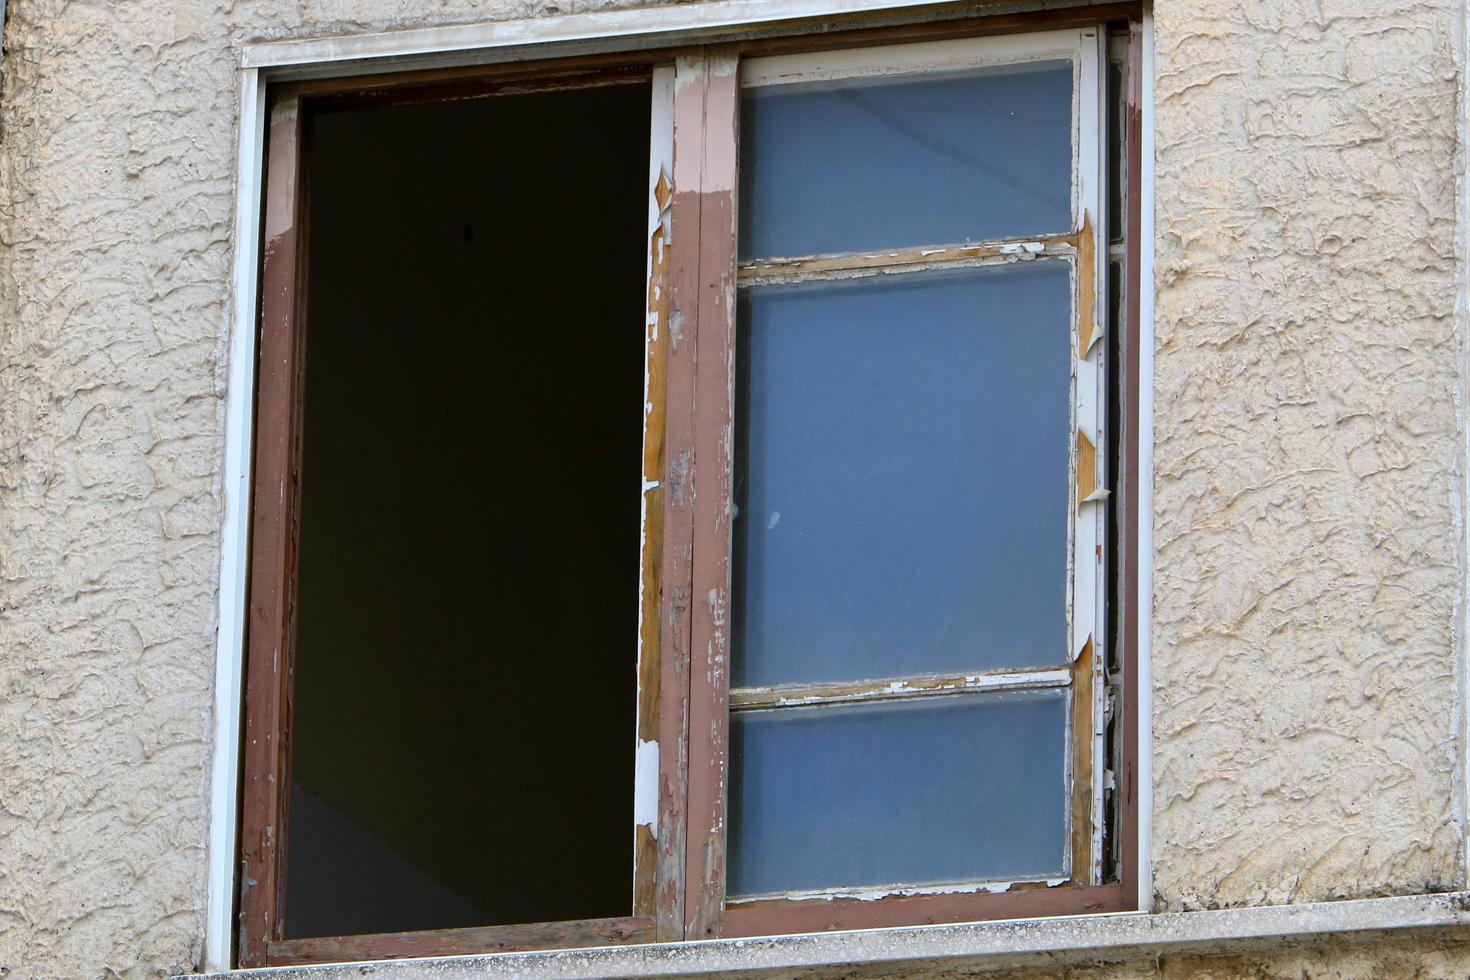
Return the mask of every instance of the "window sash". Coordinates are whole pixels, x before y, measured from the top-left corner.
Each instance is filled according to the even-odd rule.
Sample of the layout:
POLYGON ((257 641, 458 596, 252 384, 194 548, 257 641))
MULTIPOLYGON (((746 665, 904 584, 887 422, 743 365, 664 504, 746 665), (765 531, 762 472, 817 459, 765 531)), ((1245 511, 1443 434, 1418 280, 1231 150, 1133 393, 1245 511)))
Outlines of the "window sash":
MULTIPOLYGON (((1106 229, 1104 145, 1106 32, 1094 27, 1065 31, 740 60, 734 51, 718 50, 677 80, 680 90, 704 90, 697 122, 702 152, 710 154, 709 132, 719 133, 717 184, 699 189, 720 219, 723 238, 700 266, 713 300, 698 311, 701 374, 696 405, 697 448, 694 594, 705 600, 695 607, 692 643, 687 928, 689 938, 793 930, 810 913, 826 927, 855 927, 876 922, 903 921, 901 906, 952 909, 962 917, 985 916, 985 907, 1027 893, 997 894, 984 883, 868 889, 831 889, 816 893, 730 899, 725 883, 729 716, 733 712, 774 706, 947 696, 986 688, 1069 687, 1069 883, 1107 890, 1102 883, 1103 767, 1107 706, 1104 526, 1109 446, 1099 422, 1107 417, 1103 334, 1107 298, 1106 229), (1019 255, 1068 262, 1073 272, 1074 302, 1071 487, 1068 613, 1071 664, 1057 671, 993 671, 971 675, 886 678, 873 682, 729 689, 732 548, 735 294, 741 286, 819 280, 1017 261, 1019 255), (727 168, 738 157, 739 89, 743 86, 976 67, 1062 55, 1074 63, 1073 230, 1065 235, 790 258, 759 257, 736 261, 738 176, 727 168), (859 891, 862 915, 842 917, 838 904, 859 891)), ((686 144, 676 117, 676 156, 686 144)))

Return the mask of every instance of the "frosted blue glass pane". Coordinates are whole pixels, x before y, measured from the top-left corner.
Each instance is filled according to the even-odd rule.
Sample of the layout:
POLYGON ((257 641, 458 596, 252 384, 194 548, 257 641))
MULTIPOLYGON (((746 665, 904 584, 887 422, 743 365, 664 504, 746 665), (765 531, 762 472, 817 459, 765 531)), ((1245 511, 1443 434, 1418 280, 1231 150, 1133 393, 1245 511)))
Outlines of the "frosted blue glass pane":
POLYGON ((731 718, 731 771, 728 876, 732 896, 838 887, 1019 879, 1061 875, 1067 838, 1064 775, 1066 693, 1051 691, 914 700, 850 706, 736 712, 731 718))
POLYGON ((750 289, 741 296, 737 372, 734 684, 746 686, 1060 664, 1065 660, 1070 372, 1070 274, 1065 263, 1037 261, 1026 265, 750 289))
POLYGON ((1073 70, 1070 62, 1049 61, 966 72, 753 87, 743 91, 741 121, 740 252, 743 257, 787 256, 970 241, 1065 232, 1071 228, 1071 146, 1073 70))

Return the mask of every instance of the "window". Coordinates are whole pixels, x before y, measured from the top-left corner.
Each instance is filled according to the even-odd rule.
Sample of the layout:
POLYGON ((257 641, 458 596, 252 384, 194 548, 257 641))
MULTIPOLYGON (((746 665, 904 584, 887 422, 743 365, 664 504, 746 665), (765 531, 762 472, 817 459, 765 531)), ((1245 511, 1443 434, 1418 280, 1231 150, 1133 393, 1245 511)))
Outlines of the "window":
POLYGON ((753 40, 663 52, 281 84, 273 89, 268 145, 247 673, 239 959, 249 965, 769 934, 1129 908, 1134 749, 1121 719, 1133 700, 1136 375, 1136 15, 1105 22, 1083 10, 753 40))

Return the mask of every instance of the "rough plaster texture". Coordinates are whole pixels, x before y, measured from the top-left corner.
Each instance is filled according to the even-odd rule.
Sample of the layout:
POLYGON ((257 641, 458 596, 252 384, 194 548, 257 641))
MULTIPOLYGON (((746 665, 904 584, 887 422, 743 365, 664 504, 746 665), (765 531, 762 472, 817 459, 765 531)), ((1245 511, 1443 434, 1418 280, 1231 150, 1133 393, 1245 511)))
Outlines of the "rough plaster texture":
POLYGON ((269 36, 321 34, 458 18, 519 17, 556 9, 553 4, 342 0, 9 0, 0 115, 0 652, 0 976, 153 976, 195 969, 202 947, 225 361, 238 107, 236 43, 269 36))
POLYGON ((1157 194, 1155 598, 1155 886, 1163 909, 1291 902, 1452 887, 1463 879, 1457 796, 1456 597, 1462 573, 1457 488, 1461 462, 1456 395, 1463 346, 1456 325, 1457 8, 1451 1, 1163 0, 1157 4, 1157 194))
MULTIPOLYGON (((937 964, 918 964, 898 970, 837 967, 762 975, 761 980, 865 980, 872 977, 902 977, 908 980, 959 980, 970 977, 983 977, 987 980, 1304 980, 1462 980, 1470 971, 1470 951, 1463 937, 1425 936, 1399 940, 1371 939, 1326 939, 1253 949, 1204 952, 1142 952, 1131 955, 1076 962, 1069 958, 1043 957, 982 965, 948 966, 937 964)), ((750 980, 750 974, 716 974, 728 980, 750 980)))
MULTIPOLYGON (((1454 600, 1459 564, 1455 519, 1457 337, 1454 324, 1455 3, 1397 0, 1366 6, 1341 0, 1159 0, 1159 240, 1156 883, 1166 908, 1443 889, 1461 880, 1455 807, 1454 600)), ((201 951, 225 339, 234 182, 237 42, 585 9, 591 4, 443 0, 10 0, 0 124, 0 767, 0 976, 145 977, 194 969, 201 951)), ((1355 947, 1318 962, 1306 951, 1240 970, 1362 975, 1406 955, 1436 976, 1450 954, 1436 948, 1362 953, 1355 947)))

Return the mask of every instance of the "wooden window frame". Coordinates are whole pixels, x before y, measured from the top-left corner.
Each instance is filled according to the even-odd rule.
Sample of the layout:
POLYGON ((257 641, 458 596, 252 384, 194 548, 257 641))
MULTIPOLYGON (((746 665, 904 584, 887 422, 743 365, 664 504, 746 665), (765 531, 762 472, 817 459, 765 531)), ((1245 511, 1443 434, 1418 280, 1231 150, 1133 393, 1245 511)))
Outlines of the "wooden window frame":
MULTIPOLYGON (((237 959, 241 967, 776 934, 1129 910, 1138 903, 1138 735, 1132 712, 1138 701, 1139 349, 1142 9, 1136 2, 875 28, 812 25, 817 33, 663 50, 291 82, 269 87, 268 97, 243 733, 237 959), (1124 303, 1116 346, 1122 406, 1113 507, 1119 546, 1110 578, 1119 607, 1111 660, 1092 675, 1115 688, 1117 739, 1104 745, 1101 720, 1093 743, 1108 763, 1116 786, 1111 831, 1118 857, 1101 881, 1052 887, 1022 883, 1003 891, 727 903, 724 895, 726 730, 730 704, 728 684, 735 308, 738 278, 761 272, 736 263, 739 63, 748 57, 1108 25, 1123 24, 1127 46, 1123 233, 1124 303), (397 104, 621 83, 650 80, 654 103, 651 141, 640 611, 637 647, 638 713, 632 915, 616 918, 377 935, 285 940, 283 922, 299 518, 305 336, 308 172, 304 120, 324 106, 397 104)), ((1083 228, 1046 246, 1081 250, 1083 228)), ((1101 800, 1102 758, 1090 765, 1101 800)), ((1108 847, 1097 841, 1089 849, 1102 861, 1108 847)))

